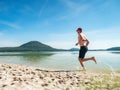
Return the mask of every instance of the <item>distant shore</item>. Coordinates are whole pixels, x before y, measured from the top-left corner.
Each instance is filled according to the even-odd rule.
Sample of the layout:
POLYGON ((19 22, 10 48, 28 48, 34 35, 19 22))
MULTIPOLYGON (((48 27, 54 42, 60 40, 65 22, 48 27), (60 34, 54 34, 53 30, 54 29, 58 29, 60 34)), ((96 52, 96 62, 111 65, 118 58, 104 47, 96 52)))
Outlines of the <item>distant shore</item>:
MULTIPOLYGON (((0 47, 0 52, 27 52, 31 51, 34 52, 49 51, 77 51, 80 49, 78 48, 64 49, 58 49, 45 44, 38 41, 30 41, 28 42, 16 47, 0 47)), ((120 47, 110 47, 112 48, 104 49, 98 49, 88 50, 91 51, 115 51, 113 50, 118 51, 120 51, 120 47)))
POLYGON ((0 64, 0 90, 36 90, 113 90, 111 89, 119 90, 120 88, 120 72, 114 73, 95 73, 91 72, 75 71, 68 72, 66 71, 60 71, 62 72, 56 71, 52 71, 42 70, 38 68, 25 66, 13 64, 0 64))

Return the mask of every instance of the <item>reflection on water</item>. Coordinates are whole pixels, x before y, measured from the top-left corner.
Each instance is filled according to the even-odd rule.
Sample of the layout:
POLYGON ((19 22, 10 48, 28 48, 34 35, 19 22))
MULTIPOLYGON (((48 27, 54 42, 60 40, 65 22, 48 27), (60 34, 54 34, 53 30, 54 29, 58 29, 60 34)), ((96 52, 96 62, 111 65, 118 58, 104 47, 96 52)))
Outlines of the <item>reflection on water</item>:
POLYGON ((55 53, 46 53, 33 52, 29 52, 25 53, 8 53, 4 54, 6 53, 2 54, 4 53, 0 54, 0 56, 7 56, 5 57, 9 56, 13 57, 11 56, 20 57, 24 60, 30 61, 33 62, 37 62, 41 60, 43 58, 48 57, 54 54, 55 53))
POLYGON ((115 54, 120 54, 120 51, 111 51, 113 52, 109 52, 115 54))
POLYGON ((11 63, 15 64, 19 64, 33 66, 39 66, 39 63, 43 62, 41 63, 43 63, 45 59, 55 54, 56 53, 44 52, 15 52, 17 53, 10 52, 12 53, 8 52, 10 53, 0 53, 0 62, 3 63, 8 63, 13 64, 11 63))
MULTIPOLYGON (((81 69, 81 67, 78 60, 77 59, 78 55, 78 51, 74 51, 68 52, 70 51, 66 51, 62 52, 19 52, 0 53, 0 63, 20 64, 24 65, 40 67, 40 68, 53 69, 75 70, 79 68, 81 69)), ((96 70, 97 72, 98 68, 100 70, 109 70, 113 71, 116 70, 120 70, 120 64, 119 66, 120 60, 120 52, 101 51, 88 51, 88 54, 87 52, 86 57, 88 57, 95 56, 97 60, 98 64, 97 65, 92 61, 86 62, 84 63, 87 69, 92 70, 96 70)))
POLYGON ((28 54, 23 55, 25 54, 21 55, 23 57, 21 59, 25 60, 29 62, 35 62, 33 63, 38 62, 39 62, 47 57, 52 56, 54 54, 52 53, 45 53, 47 54, 41 53, 26 53, 28 54))

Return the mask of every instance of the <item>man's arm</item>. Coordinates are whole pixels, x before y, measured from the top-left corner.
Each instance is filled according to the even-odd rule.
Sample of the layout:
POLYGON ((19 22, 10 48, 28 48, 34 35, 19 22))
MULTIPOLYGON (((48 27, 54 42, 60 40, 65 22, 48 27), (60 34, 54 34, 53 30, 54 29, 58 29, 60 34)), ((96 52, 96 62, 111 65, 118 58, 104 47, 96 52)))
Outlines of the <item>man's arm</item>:
POLYGON ((76 46, 79 44, 81 39, 80 40, 80 36, 78 36, 78 43, 77 41, 76 46))
POLYGON ((77 41, 76 46, 79 44, 79 36, 78 38, 78 43, 77 41))
POLYGON ((90 40, 86 39, 86 43, 87 41, 86 46, 88 46, 90 42, 88 41, 90 40))

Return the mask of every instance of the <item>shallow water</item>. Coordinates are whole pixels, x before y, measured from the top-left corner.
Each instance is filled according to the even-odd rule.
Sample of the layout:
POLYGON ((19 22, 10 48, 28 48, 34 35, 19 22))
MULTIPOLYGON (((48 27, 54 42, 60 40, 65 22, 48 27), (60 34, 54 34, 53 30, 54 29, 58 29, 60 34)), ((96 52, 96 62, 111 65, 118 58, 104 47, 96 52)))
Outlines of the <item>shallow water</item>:
MULTIPOLYGON (((78 56, 78 51, 62 51, 60 52, 1 52, 0 55, 0 63, 14 64, 18 64, 30 66, 33 66, 46 69, 69 70, 75 70, 82 69, 77 58, 78 56)), ((84 63, 87 69, 90 70, 96 71, 105 70, 109 70, 113 71, 116 70, 120 70, 120 52, 104 51, 88 51, 86 55, 86 57, 88 57, 95 56, 97 61, 97 63, 96 65, 93 61, 89 61, 84 63)))

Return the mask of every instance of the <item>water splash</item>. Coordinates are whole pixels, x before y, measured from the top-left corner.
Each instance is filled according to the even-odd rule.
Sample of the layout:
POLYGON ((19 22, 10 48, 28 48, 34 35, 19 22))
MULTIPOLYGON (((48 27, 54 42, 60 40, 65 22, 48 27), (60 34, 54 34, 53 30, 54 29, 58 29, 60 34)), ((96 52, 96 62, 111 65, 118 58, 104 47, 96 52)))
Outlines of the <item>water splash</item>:
POLYGON ((110 64, 100 61, 97 62, 100 63, 101 63, 109 67, 109 68, 111 72, 111 76, 114 77, 116 76, 116 73, 114 69, 110 64))

